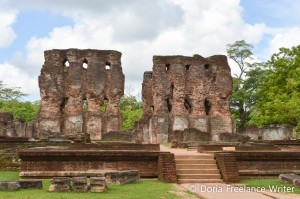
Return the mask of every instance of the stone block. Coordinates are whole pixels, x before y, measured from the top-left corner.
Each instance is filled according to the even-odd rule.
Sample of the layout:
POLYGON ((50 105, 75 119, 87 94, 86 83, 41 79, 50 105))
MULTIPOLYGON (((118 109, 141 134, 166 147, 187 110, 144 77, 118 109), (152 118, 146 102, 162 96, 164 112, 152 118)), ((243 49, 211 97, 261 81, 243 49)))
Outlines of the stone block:
POLYGON ((202 117, 198 117, 189 119, 192 120, 191 123, 190 127, 193 128, 194 128, 202 132, 207 132, 209 131, 208 126, 208 117, 206 116, 202 117))
POLYGON ((300 187, 300 179, 294 179, 293 181, 293 185, 296 187, 300 187))
POLYGON ((280 174, 279 176, 279 180, 283 182, 287 182, 292 184, 294 180, 300 181, 300 176, 295 174, 280 174))
POLYGON ((42 189, 43 187, 42 180, 30 179, 22 179, 24 180, 19 180, 20 185, 22 189, 42 189))
POLYGON ((107 190, 107 185, 105 179, 105 177, 91 177, 90 180, 90 191, 93 192, 103 192, 107 190))
POLYGON ((53 179, 52 177, 50 188, 49 186, 49 191, 52 192, 69 192, 71 189, 70 182, 70 178, 66 177, 54 177, 53 179))
POLYGON ((120 184, 125 184, 137 182, 139 179, 140 181, 140 176, 138 170, 131 170, 127 171, 109 171, 105 172, 105 178, 107 183, 120 184))
POLYGON ((9 181, 0 181, 0 190, 3 191, 15 191, 21 188, 19 181, 11 181, 7 180, 9 181))
POLYGON ((87 181, 87 178, 85 177, 74 177, 73 180, 73 191, 78 192, 86 192, 90 189, 89 188, 87 181))
POLYGON ((188 121, 185 117, 181 117, 177 116, 175 118, 174 116, 173 129, 171 130, 176 131, 182 131, 187 128, 188 128, 188 121))

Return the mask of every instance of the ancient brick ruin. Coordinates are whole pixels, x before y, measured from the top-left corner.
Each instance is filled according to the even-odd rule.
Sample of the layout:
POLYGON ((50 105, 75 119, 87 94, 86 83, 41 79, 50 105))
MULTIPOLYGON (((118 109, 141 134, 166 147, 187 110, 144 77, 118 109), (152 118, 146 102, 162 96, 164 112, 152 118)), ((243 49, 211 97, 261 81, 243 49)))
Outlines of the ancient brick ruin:
POLYGON ((220 133, 233 133, 233 123, 229 107, 229 102, 232 91, 232 78, 226 56, 218 55, 204 58, 199 55, 194 55, 193 57, 177 56, 153 56, 153 72, 144 72, 144 78, 142 86, 143 116, 141 120, 135 124, 135 130, 140 136, 141 141, 153 143, 159 143, 181 139, 200 140, 204 137, 207 141, 212 139, 217 140, 220 133), (183 135, 179 136, 183 131, 183 135))
POLYGON ((36 126, 40 139, 44 140, 51 138, 62 138, 82 140, 86 135, 90 136, 91 140, 101 140, 101 133, 109 131, 119 131, 122 127, 122 121, 119 109, 119 103, 124 91, 124 77, 121 66, 121 53, 117 51, 107 50, 90 50, 68 49, 66 50, 53 50, 45 51, 45 61, 39 77, 39 83, 41 98, 41 105, 37 120, 36 126), (107 101, 106 111, 101 111, 100 106, 107 101))

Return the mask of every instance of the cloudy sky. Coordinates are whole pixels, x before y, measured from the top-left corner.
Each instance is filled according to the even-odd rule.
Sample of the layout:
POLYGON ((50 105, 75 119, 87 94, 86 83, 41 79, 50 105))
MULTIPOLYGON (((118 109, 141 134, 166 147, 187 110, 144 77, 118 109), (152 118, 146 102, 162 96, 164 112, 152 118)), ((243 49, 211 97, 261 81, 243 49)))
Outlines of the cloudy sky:
MULTIPOLYGON (((122 51, 122 65, 126 78, 126 89, 136 94, 140 92, 143 72, 152 68, 152 55, 172 55, 176 54, 191 56, 196 53, 206 57, 216 54, 225 54, 226 44, 243 39, 254 45, 254 53, 257 59, 264 61, 280 47, 289 47, 300 44, 300 1, 296 0, 90 0, 86 1, 74 0, 0 0, 0 79, 9 86, 21 87, 22 91, 31 95, 24 100, 39 100, 39 92, 37 78, 44 60, 43 51, 49 49, 80 48, 109 49, 122 51)), ((235 71, 233 64, 231 69, 235 71)))

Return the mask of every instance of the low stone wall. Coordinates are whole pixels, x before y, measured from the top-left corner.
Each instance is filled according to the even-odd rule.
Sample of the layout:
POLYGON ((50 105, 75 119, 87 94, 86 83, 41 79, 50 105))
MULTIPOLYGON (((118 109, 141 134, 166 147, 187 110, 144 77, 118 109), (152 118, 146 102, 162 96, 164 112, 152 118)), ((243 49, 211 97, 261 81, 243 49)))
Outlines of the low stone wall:
POLYGON ((75 143, 70 145, 70 149, 79 150, 83 149, 84 150, 126 150, 145 151, 160 151, 160 145, 158 144, 146 144, 128 143, 123 143, 119 142, 113 143, 115 142, 110 142, 108 143, 103 143, 91 144, 87 144, 75 143))
POLYGON ((300 152, 236 152, 234 153, 238 166, 240 175, 245 177, 250 176, 248 177, 255 176, 275 176, 284 173, 300 173, 300 152))
POLYGON ((118 131, 110 131, 108 132, 102 132, 102 141, 117 141, 130 142, 135 141, 134 138, 133 133, 129 131, 130 132, 118 131))
POLYGON ((21 168, 21 161, 18 155, 18 150, 34 147, 44 147, 50 144, 53 146, 66 146, 70 143, 56 143, 36 142, 30 142, 25 138, 0 138, 0 171, 19 171, 21 168))
POLYGON ((196 148, 199 153, 204 152, 210 152, 223 151, 223 147, 235 147, 235 151, 273 151, 280 151, 281 149, 280 147, 272 145, 264 144, 266 145, 240 145, 220 144, 216 144, 210 145, 212 144, 209 144, 205 145, 200 145, 196 148))
POLYGON ((234 169, 227 169, 232 167, 233 163, 237 165, 237 170, 241 178, 245 178, 261 176, 276 176, 285 173, 289 173, 300 174, 300 152, 225 152, 217 153, 215 155, 223 177, 225 181, 235 180, 234 176, 231 180, 231 176, 230 172, 234 169), (233 158, 226 158, 227 157, 235 157, 233 158))
MULTIPOLYGON (((21 168, 23 172, 37 171, 77 171, 100 170, 116 170, 120 171, 125 170, 138 170, 141 177, 159 177, 160 171, 166 171, 165 169, 173 159, 175 165, 174 157, 169 152, 149 151, 141 151, 115 150, 117 151, 109 150, 96 150, 88 149, 90 150, 52 149, 27 149, 19 151, 19 156, 22 161, 22 166, 21 168), (162 158, 162 161, 158 160, 162 158)), ((169 175, 162 175, 160 180, 168 182, 170 181, 169 175)))
POLYGON ((255 126, 250 126, 245 129, 245 134, 255 140, 287 140, 291 139, 293 131, 294 131, 294 127, 290 125, 286 125, 282 124, 284 125, 267 125, 262 128, 259 128, 255 126))

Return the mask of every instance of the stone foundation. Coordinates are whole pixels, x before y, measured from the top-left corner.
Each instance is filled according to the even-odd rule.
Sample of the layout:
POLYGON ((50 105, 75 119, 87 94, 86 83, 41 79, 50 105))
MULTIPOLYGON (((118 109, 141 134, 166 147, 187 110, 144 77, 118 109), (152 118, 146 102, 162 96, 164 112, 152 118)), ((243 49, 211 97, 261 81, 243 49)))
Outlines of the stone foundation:
MULTIPOLYGON (((90 172, 104 170, 115 170, 121 172, 120 175, 123 175, 121 171, 130 170, 138 170, 141 177, 158 177, 160 171, 172 164, 174 168, 170 171, 170 175, 176 176, 176 171, 175 166, 174 155, 168 152, 137 150, 116 150, 78 149, 58 149, 40 148, 38 149, 32 149, 20 150, 18 154, 22 161, 22 164, 20 176, 24 178, 42 177, 49 177, 58 176, 59 172, 63 176, 77 176, 78 172, 80 176, 88 176, 87 173, 90 172), (160 162, 159 160, 160 156, 166 156, 169 158, 163 158, 160 162)), ((163 181, 168 181, 168 175, 163 175, 160 179, 163 181)), ((112 175, 110 179, 115 179, 112 175)), ((126 182, 126 178, 122 180, 126 182)), ((121 179, 120 183, 122 183, 121 179)))

